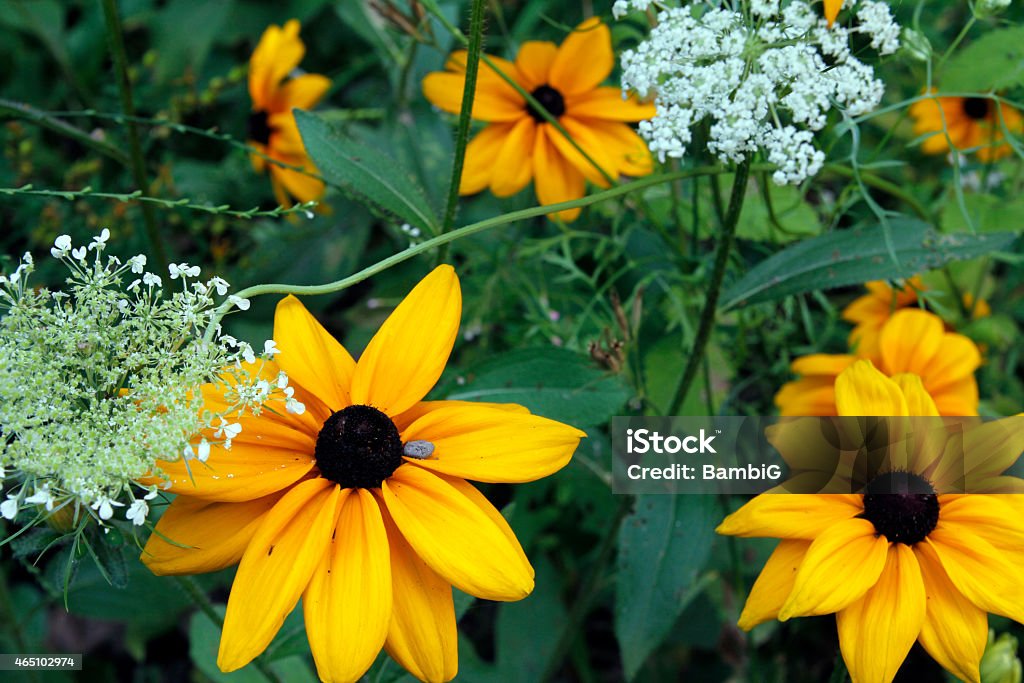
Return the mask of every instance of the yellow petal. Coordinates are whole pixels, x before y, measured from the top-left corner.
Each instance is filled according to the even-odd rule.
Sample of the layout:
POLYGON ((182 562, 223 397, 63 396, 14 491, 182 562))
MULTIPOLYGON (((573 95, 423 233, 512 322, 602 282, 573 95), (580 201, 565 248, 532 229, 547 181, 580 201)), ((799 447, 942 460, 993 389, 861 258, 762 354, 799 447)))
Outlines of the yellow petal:
POLYGON ((837 622, 841 650, 853 683, 889 683, 895 676, 921 630, 925 619, 926 597, 920 569, 913 550, 902 543, 894 543, 888 550, 885 566, 877 583, 863 598, 838 613, 837 622))
POLYGON ((656 109, 653 103, 642 103, 635 96, 623 97, 623 91, 617 87, 604 86, 585 92, 568 99, 566 103, 566 111, 568 115, 578 119, 598 119, 611 121, 634 122, 653 118, 656 114, 656 109))
POLYGON ((837 414, 835 401, 834 376, 810 376, 784 384, 774 398, 774 402, 782 416, 833 416, 837 414))
POLYGON ((963 452, 969 459, 972 480, 979 480, 1000 475, 1017 461, 1024 450, 1024 416, 1016 415, 984 423, 965 430, 963 438, 963 452))
MULTIPOLYGON (((309 452, 246 443, 233 443, 230 451, 219 445, 213 445, 207 462, 180 459, 173 462, 157 461, 157 465, 168 478, 170 492, 214 501, 231 502, 249 501, 283 490, 305 476, 315 465, 309 452)), ((157 475, 142 478, 139 483, 165 485, 165 479, 157 475)))
POLYGON ((493 174, 496 169, 494 161, 500 153, 505 140, 515 123, 495 123, 484 127, 467 145, 462 175, 460 183, 460 194, 467 195, 481 191, 490 185, 493 174))
POLYGON ((646 144, 631 127, 623 123, 593 119, 581 120, 586 125, 608 150, 608 155, 617 163, 617 170, 611 175, 625 175, 638 177, 650 174, 654 168, 653 158, 646 144))
POLYGON ((493 193, 499 197, 506 197, 516 194, 530 182, 532 174, 532 155, 535 142, 536 124, 532 117, 526 116, 517 121, 506 135, 498 155, 490 160, 493 165, 490 186, 493 193))
POLYGON ((795 540, 782 540, 769 558, 750 591, 738 622, 739 627, 747 631, 761 623, 777 618, 780 609, 792 590, 798 570, 810 545, 809 541, 795 540))
POLYGON ((551 67, 549 78, 550 85, 565 96, 577 95, 597 87, 609 76, 614 65, 610 30, 598 17, 592 17, 579 25, 566 38, 560 46, 551 67))
POLYGON ((265 30, 250 59, 249 70, 249 91, 255 109, 264 109, 270 104, 278 84, 297 67, 305 52, 304 43, 299 39, 300 23, 293 18, 282 27, 272 25, 265 30))
POLYGON ((538 416, 485 407, 463 405, 433 410, 417 420, 402 432, 403 443, 413 440, 428 440, 436 446, 432 457, 425 460, 408 460, 413 464, 441 473, 484 482, 519 482, 532 481, 553 473, 566 465, 585 433, 570 426, 538 416))
POLYGON ((548 133, 549 138, 561 155, 580 171, 587 180, 601 187, 608 187, 609 183, 605 175, 614 179, 618 172, 618 166, 604 142, 584 123, 563 115, 559 122, 591 159, 587 160, 565 136, 549 126, 548 133))
POLYGON ((352 380, 351 397, 352 403, 372 406, 391 416, 400 414, 422 399, 440 377, 454 344, 461 316, 461 294, 458 278, 451 266, 442 264, 420 281, 391 314, 371 340, 359 360, 352 380))
POLYGON ((824 0, 824 13, 828 23, 828 26, 831 27, 837 17, 839 12, 844 4, 844 0, 824 0))
POLYGON ((233 671, 244 666, 261 653, 271 641, 301 596, 330 542, 340 498, 349 492, 327 480, 318 478, 301 483, 288 492, 268 513, 253 537, 243 556, 229 596, 218 656, 218 667, 225 672, 233 671))
POLYGON ((854 356, 847 354, 811 354, 797 358, 791 364, 790 369, 794 374, 807 376, 812 375, 838 376, 858 359, 854 356))
POLYGON ((906 373, 900 373, 891 378, 900 389, 907 403, 908 416, 916 416, 933 417, 939 415, 934 401, 925 388, 919 376, 906 373))
POLYGON ((444 480, 420 468, 404 465, 382 484, 382 494, 388 510, 404 537, 426 563, 440 575, 463 591, 485 599, 507 601, 522 599, 533 590, 533 571, 499 527, 473 502, 444 480))
POLYGON ((942 336, 937 352, 929 365, 927 374, 929 391, 937 392, 967 377, 971 377, 976 369, 981 365, 981 354, 976 344, 965 336, 953 333, 947 333, 942 336))
POLYGON ((149 538, 140 558, 155 575, 196 574, 221 570, 239 562, 247 545, 264 517, 281 496, 273 495, 241 503, 220 503, 184 496, 177 497, 164 513, 149 538))
POLYGON ((290 112, 294 109, 309 109, 315 106, 331 86, 331 80, 321 74, 301 74, 289 80, 281 86, 276 95, 275 110, 290 112))
POLYGON ((1002 552, 980 537, 960 527, 951 532, 940 516, 939 523, 926 540, 935 551, 950 580, 963 595, 980 609, 1002 615, 1024 623, 1024 576, 1020 570, 1005 560, 1002 552))
POLYGON ((941 319, 931 313, 918 309, 902 309, 894 313, 883 327, 880 336, 880 344, 882 360, 882 368, 890 375, 905 372, 916 374, 923 377, 928 376, 931 365, 945 333, 941 319))
POLYGON ((862 597, 878 580, 886 561, 888 541, 877 533, 871 522, 859 518, 844 521, 833 525, 813 541, 797 573, 793 589, 779 612, 779 619, 784 621, 792 617, 828 614, 844 609, 862 597))
MULTIPOLYGON (((473 119, 490 122, 514 121, 527 115, 525 100, 510 86, 505 82, 491 81, 481 78, 478 83, 474 97, 471 115, 473 119)), ((422 84, 424 95, 432 104, 447 112, 459 114, 461 110, 465 79, 464 74, 447 72, 432 72, 425 77, 422 84)), ((486 66, 482 65, 479 73, 482 75, 486 66)))
MULTIPOLYGON (((299 202, 318 201, 324 193, 325 187, 324 183, 309 174, 275 165, 270 167, 270 173, 274 181, 280 183, 287 191, 293 197, 299 202)), ((311 173, 316 173, 316 168, 306 159, 284 160, 294 165, 301 166, 311 173)), ((291 205, 287 202, 279 202, 284 206, 291 205)))
POLYGON ((837 377, 835 386, 837 410, 840 416, 908 416, 907 403, 899 386, 879 371, 867 360, 858 360, 837 377))
POLYGON ((530 411, 524 406, 512 403, 494 403, 458 400, 441 400, 437 401, 422 401, 400 414, 392 418, 400 433, 415 421, 433 411, 457 407, 476 408, 487 408, 528 415, 530 411))
POLYGON ((289 382, 297 384, 322 400, 331 411, 338 411, 350 404, 349 389, 355 369, 355 361, 339 342, 316 320, 296 297, 290 295, 278 302, 274 322, 274 338, 281 352, 277 357, 278 363, 289 378, 289 382))
POLYGON ((849 520, 863 513, 862 496, 830 494, 821 495, 801 494, 762 494, 748 502, 740 509, 726 517, 716 530, 720 534, 750 537, 768 537, 813 540, 838 523, 849 520))
POLYGON ((926 617, 918 638, 919 642, 938 663, 960 679, 974 683, 980 683, 979 665, 986 646, 988 633, 987 614, 964 597, 949 579, 932 547, 926 543, 920 543, 913 547, 918 559, 926 593, 927 604, 926 617))
MULTIPOLYGON (((549 139, 551 135, 562 135, 545 123, 537 126, 534 154, 534 181, 537 197, 541 205, 548 205, 578 199, 584 195, 585 183, 583 174, 565 159, 549 139)), ((574 221, 579 215, 580 208, 558 211, 557 218, 566 222, 574 221)))
POLYGON ((379 506, 370 492, 364 489, 355 489, 341 502, 335 530, 327 549, 303 596, 305 627, 320 679, 326 681, 355 681, 370 667, 385 642, 392 610, 391 562, 387 537, 379 506))
POLYGON ((425 563, 408 544, 384 508, 384 517, 388 535, 392 563, 393 611, 385 646, 389 655, 414 676, 430 683, 444 683, 456 677, 458 666, 458 640, 451 586, 425 563))
POLYGON ((542 85, 548 84, 550 69, 558 51, 557 47, 554 43, 543 41, 527 41, 521 44, 515 63, 517 69, 523 80, 522 84, 525 90, 531 91, 542 85))
MULTIPOLYGON (((455 488, 487 515, 501 531, 524 563, 529 566, 529 561, 514 532, 501 512, 474 486, 464 480, 454 477, 441 476, 441 478, 455 488)), ((530 566, 531 577, 534 576, 534 569, 530 566)))
POLYGON ((1013 506, 1005 502, 1010 496, 971 494, 954 497, 948 496, 941 501, 941 516, 943 527, 951 534, 975 534, 989 543, 1007 559, 1018 553, 1024 555, 1024 523, 1013 506))

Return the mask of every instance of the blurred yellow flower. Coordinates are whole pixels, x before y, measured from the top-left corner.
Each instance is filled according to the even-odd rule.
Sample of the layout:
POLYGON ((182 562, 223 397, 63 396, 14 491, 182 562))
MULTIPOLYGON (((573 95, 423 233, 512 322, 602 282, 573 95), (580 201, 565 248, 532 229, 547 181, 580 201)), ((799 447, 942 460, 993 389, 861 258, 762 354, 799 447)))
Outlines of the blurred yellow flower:
MULTIPOLYGON (((206 462, 160 462, 176 499, 162 516, 141 557, 157 575, 214 571, 240 562, 228 602, 217 664, 224 672, 242 668, 265 649, 301 596, 307 634, 321 681, 355 681, 369 668, 382 647, 414 676, 425 681, 449 681, 457 672, 457 636, 451 586, 486 600, 517 601, 532 592, 534 571, 506 520, 467 479, 486 482, 527 482, 546 476, 566 465, 585 433, 514 405, 422 400, 441 375, 456 338, 461 312, 459 280, 450 266, 440 266, 419 283, 376 332, 358 362, 291 296, 277 306, 273 335, 281 354, 264 370, 271 382, 283 371, 306 409, 302 414, 270 413, 240 418, 242 429, 229 450, 214 445, 206 462)), ((224 399, 213 386, 204 396, 208 406, 224 399)))
POLYGON ((979 159, 984 162, 997 160, 1010 154, 1013 150, 1005 141, 1005 130, 1016 136, 1024 132, 1024 117, 1014 108, 985 97, 933 97, 918 101, 911 106, 909 112, 914 122, 914 134, 919 135, 934 133, 922 143, 921 150, 928 154, 941 154, 949 151, 951 146, 960 151, 976 151, 979 159))
MULTIPOLYGON (((981 354, 975 343, 963 335, 946 331, 942 320, 934 314, 918 309, 902 309, 894 312, 882 326, 878 336, 877 352, 869 357, 880 371, 888 376, 909 373, 919 377, 928 393, 934 398, 939 414, 953 416, 978 415, 978 388, 973 374, 981 362, 981 354)), ((835 379, 863 355, 858 348, 857 354, 814 354, 797 358, 791 365, 791 370, 801 378, 784 385, 775 396, 775 403, 783 416, 817 416, 837 415, 835 379)))
MULTIPOLYGON (((652 118, 656 109, 631 97, 626 100, 618 87, 601 86, 611 72, 615 63, 609 28, 596 17, 583 22, 558 46, 551 42, 531 41, 523 43, 514 62, 491 57, 496 66, 535 98, 610 177, 647 175, 654 169, 648 147, 627 123, 652 118)), ((481 63, 472 111, 473 118, 488 123, 468 145, 459 193, 466 195, 488 188, 499 198, 517 194, 533 179, 538 200, 543 205, 567 201, 585 196, 585 179, 601 187, 609 186, 605 178, 584 156, 491 67, 481 63)), ((454 52, 446 62, 446 71, 428 74, 422 83, 426 99, 445 111, 459 114, 464 90, 467 52, 454 52)), ((570 222, 578 216, 580 209, 558 212, 558 218, 570 222)))
MULTIPOLYGON (((299 37, 300 23, 293 18, 282 27, 272 25, 266 29, 250 59, 248 85, 253 107, 248 122, 248 144, 274 160, 315 173, 315 169, 306 152, 292 110, 311 108, 319 102, 330 86, 330 80, 319 74, 294 73, 305 53, 305 45, 299 37)), ((317 200, 324 192, 323 182, 305 173, 268 162, 261 155, 251 154, 251 161, 256 172, 269 171, 275 198, 281 206, 291 206, 289 195, 301 202, 317 200)))
MULTIPOLYGON (((767 620, 835 613, 842 655, 854 683, 890 683, 915 641, 952 674, 970 683, 980 683, 979 665, 988 639, 987 611, 1024 623, 1024 501, 1022 496, 950 493, 949 480, 967 467, 943 467, 964 454, 980 459, 975 463, 988 480, 1001 483, 1013 478, 997 476, 1016 460, 1024 446, 1024 430, 998 422, 970 425, 945 442, 928 439, 939 447, 913 451, 903 467, 883 467, 872 473, 861 493, 809 495, 769 493, 756 497, 724 520, 717 530, 721 534, 782 539, 751 589, 738 623, 746 631, 767 620)), ((886 376, 861 359, 839 374, 834 386, 839 416, 885 416, 936 415, 935 405, 916 375, 886 376)))
POLYGON ((824 14, 827 20, 829 27, 831 27, 837 17, 839 12, 844 4, 844 0, 823 0, 824 4, 824 14))

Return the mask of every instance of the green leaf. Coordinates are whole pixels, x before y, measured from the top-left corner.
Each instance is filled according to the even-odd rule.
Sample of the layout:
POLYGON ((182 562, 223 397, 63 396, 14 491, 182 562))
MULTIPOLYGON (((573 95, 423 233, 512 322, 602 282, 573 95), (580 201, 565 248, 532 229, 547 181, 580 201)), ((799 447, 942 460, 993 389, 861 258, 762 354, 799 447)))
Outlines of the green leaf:
POLYGON ((890 220, 892 251, 887 247, 884 226, 877 225, 861 229, 838 230, 818 237, 796 243, 766 259, 752 268, 723 295, 722 309, 769 301, 813 290, 825 289, 883 279, 904 278, 939 267, 948 262, 973 258, 1009 247, 1017 238, 1016 233, 1000 232, 974 235, 962 233, 940 234, 922 222, 910 219, 890 220))
POLYGON ((215 38, 219 36, 232 4, 231 0, 209 3, 197 3, 190 0, 172 0, 161 12, 159 20, 153 23, 153 45, 159 56, 155 66, 157 78, 162 82, 182 77, 187 68, 197 72, 203 64, 215 38))
MULTIPOLYGON (((737 225, 736 232, 738 238, 759 241, 786 243, 820 234, 821 226, 816 212, 805 200, 800 190, 792 186, 778 186, 769 180, 763 183, 762 189, 766 189, 771 202, 772 213, 768 209, 768 205, 762 200, 763 192, 758 192, 758 197, 752 201, 746 202, 737 225)), ((722 179, 722 187, 728 187, 731 182, 731 175, 729 180, 722 179)))
POLYGON ((713 530, 719 518, 714 497, 690 495, 642 495, 637 497, 635 510, 623 521, 618 540, 615 610, 615 630, 627 679, 632 679, 650 654, 666 637, 682 611, 704 586, 696 580, 708 558, 714 537, 713 530))
POLYGON ((966 214, 957 201, 950 201, 945 206, 940 219, 940 223, 944 232, 986 232, 1019 231, 1024 228, 1024 198, 1019 197, 1009 198, 996 197, 990 194, 968 194, 963 197, 966 214))
POLYGON ((295 115, 307 152, 327 182, 342 189, 381 211, 391 214, 414 226, 435 234, 440 232, 438 219, 430 205, 423 190, 410 173, 377 149, 369 147, 355 140, 344 137, 332 128, 328 122, 313 114, 296 110, 295 115))
POLYGON ((603 424, 621 409, 632 393, 620 376, 609 374, 595 366, 588 357, 565 349, 550 347, 511 351, 469 369, 453 382, 449 382, 438 392, 447 399, 522 404, 536 414, 575 425, 592 425, 603 424))
POLYGON ((530 683, 540 680, 556 646, 567 616, 559 595, 560 585, 558 573, 542 555, 536 563, 536 589, 531 595, 519 602, 502 604, 499 610, 496 626, 497 655, 495 679, 506 683, 530 683))
POLYGON ((977 92, 1000 91, 1024 82, 1024 27, 1016 26, 987 32, 957 53, 947 64, 941 75, 942 90, 952 92, 977 92))

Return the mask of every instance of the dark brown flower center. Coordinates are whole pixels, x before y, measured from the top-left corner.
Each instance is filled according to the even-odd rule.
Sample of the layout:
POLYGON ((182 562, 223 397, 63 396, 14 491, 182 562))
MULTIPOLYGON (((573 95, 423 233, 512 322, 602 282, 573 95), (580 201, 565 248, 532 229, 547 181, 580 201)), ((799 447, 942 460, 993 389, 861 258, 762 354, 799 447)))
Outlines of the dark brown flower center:
MULTIPOLYGON (((553 117, 558 118, 565 112, 565 103, 562 94, 557 90, 547 85, 542 85, 534 90, 531 94, 536 101, 553 117)), ((541 112, 537 110, 531 105, 528 105, 528 113, 538 122, 543 122, 546 120, 541 112)))
POLYGON ((318 435, 315 450, 316 463, 322 476, 347 488, 378 488, 403 462, 403 446, 398 429, 387 415, 373 407, 362 405, 353 405, 332 414, 323 425, 318 435))
POLYGON ((263 110, 257 110, 250 113, 247 124, 248 135, 248 139, 264 145, 268 144, 270 136, 273 130, 269 123, 269 118, 267 112, 263 110))
POLYGON ((989 100, 985 98, 971 97, 973 98, 966 98, 963 102, 963 110, 966 116, 975 120, 982 120, 988 117, 989 109, 989 100))
POLYGON ((917 474, 895 471, 879 475, 867 484, 864 497, 864 511, 861 516, 871 522, 878 533, 884 535, 889 541, 912 545, 925 539, 935 527, 939 518, 939 503, 935 490, 927 480, 917 474))

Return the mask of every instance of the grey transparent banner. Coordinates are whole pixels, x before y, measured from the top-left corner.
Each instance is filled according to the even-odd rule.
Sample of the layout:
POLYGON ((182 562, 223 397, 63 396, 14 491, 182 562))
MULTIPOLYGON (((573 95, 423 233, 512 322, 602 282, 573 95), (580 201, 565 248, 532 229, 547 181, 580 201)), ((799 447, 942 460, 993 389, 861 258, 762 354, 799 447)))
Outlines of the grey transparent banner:
POLYGON ((1024 415, 990 420, 975 417, 658 417, 616 417, 612 419, 613 492, 634 494, 883 493, 1024 493, 1024 467, 1020 461, 1024 445, 1024 415))

